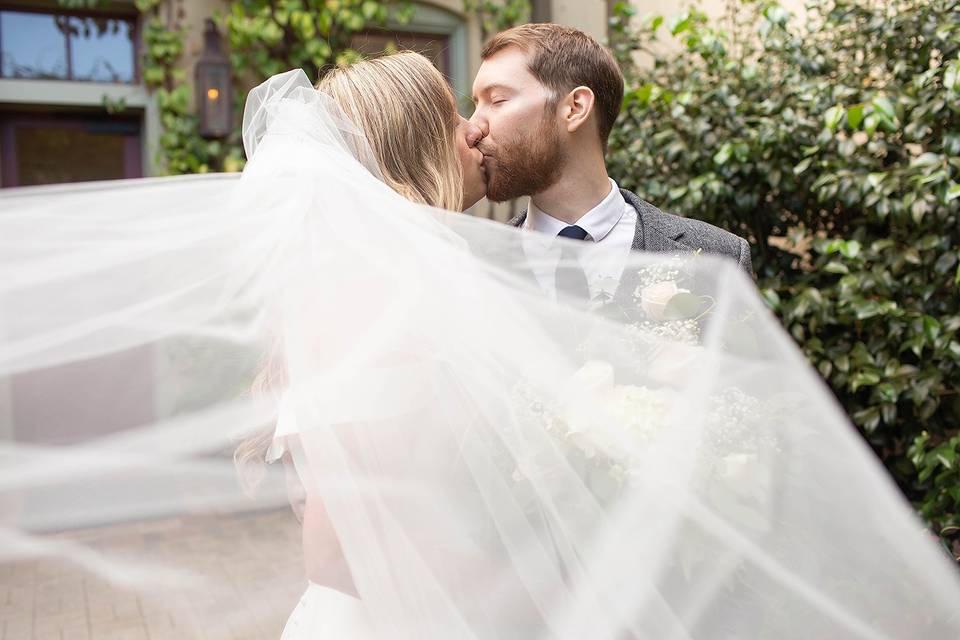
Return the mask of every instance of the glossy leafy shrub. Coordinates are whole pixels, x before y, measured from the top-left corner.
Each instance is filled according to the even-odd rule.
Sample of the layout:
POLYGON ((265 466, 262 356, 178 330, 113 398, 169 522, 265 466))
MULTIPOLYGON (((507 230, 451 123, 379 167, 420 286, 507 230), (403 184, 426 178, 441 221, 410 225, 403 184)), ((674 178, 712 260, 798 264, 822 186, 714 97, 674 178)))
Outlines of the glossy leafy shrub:
POLYGON ((634 16, 628 4, 619 4, 611 26, 611 45, 627 72, 626 107, 611 140, 610 171, 622 184, 670 211, 716 223, 751 240, 760 290, 909 498, 954 555, 960 557, 960 204, 960 3, 956 0, 825 0, 810 3, 804 16, 792 16, 774 2, 731 1, 722 20, 712 22, 695 9, 670 19, 634 16), (658 38, 674 38, 681 47, 662 48, 658 38))

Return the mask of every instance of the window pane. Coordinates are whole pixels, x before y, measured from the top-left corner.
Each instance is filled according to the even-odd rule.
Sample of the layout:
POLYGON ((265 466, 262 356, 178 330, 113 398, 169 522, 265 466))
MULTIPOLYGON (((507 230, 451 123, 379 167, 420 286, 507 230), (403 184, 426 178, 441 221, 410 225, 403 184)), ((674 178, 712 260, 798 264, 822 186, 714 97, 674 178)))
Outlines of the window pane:
POLYGON ((72 70, 74 80, 126 83, 132 82, 134 75, 134 47, 132 39, 132 24, 124 20, 88 17, 70 17, 72 70))
POLYGON ((54 78, 65 79, 67 75, 66 52, 66 38, 57 21, 56 16, 50 15, 5 11, 0 11, 0 45, 2 45, 2 76, 13 78, 54 78))

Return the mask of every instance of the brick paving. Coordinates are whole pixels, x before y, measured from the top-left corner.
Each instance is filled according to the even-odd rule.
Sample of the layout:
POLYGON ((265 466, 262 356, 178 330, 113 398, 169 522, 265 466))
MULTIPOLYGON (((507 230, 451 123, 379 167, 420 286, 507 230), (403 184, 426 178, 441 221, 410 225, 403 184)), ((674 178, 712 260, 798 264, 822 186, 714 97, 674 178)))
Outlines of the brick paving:
POLYGON ((141 640, 195 639, 210 640, 244 640, 279 638, 285 621, 304 589, 299 524, 288 509, 214 516, 191 516, 98 528, 50 536, 55 539, 76 542, 114 558, 134 558, 167 568, 190 569, 210 581, 203 584, 147 587, 133 590, 111 583, 73 563, 49 557, 0 565, 0 640, 141 640))

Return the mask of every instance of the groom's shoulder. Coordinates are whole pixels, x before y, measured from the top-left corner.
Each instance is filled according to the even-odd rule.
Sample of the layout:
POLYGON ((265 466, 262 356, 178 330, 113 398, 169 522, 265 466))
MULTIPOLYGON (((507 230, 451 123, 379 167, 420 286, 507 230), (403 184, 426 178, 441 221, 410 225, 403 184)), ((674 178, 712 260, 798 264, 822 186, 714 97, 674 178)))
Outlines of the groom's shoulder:
POLYGON ((749 245, 744 238, 704 221, 677 215, 663 211, 630 191, 621 189, 624 198, 636 211, 645 229, 654 230, 669 239, 693 249, 730 256, 737 260, 746 269, 751 257, 749 245))

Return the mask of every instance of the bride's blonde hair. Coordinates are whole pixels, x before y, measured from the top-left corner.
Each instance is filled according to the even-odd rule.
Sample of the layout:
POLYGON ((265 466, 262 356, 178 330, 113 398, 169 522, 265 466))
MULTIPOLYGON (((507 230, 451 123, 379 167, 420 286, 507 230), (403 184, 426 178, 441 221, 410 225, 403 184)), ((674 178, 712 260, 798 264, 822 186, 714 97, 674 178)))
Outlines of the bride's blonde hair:
MULTIPOLYGON (((411 201, 451 210, 460 210, 463 196, 462 173, 455 142, 458 115, 455 98, 444 77, 424 56, 413 52, 402 52, 358 62, 350 66, 333 70, 317 83, 316 88, 332 97, 363 132, 371 147, 385 181, 394 190, 411 201)), ((233 452, 242 487, 250 494, 260 482, 265 472, 265 455, 273 438, 274 426, 269 425, 245 437, 233 452)), ((266 396, 279 394, 286 385, 285 367, 279 355, 279 345, 275 345, 253 385, 253 396, 266 396)))
POLYGON ((331 71, 317 83, 316 88, 332 97, 366 136, 388 185, 409 200, 451 210, 460 210, 463 196, 462 172, 455 144, 458 115, 455 98, 445 78, 423 55, 408 51, 362 61, 331 71))

